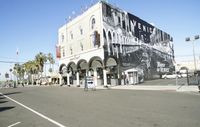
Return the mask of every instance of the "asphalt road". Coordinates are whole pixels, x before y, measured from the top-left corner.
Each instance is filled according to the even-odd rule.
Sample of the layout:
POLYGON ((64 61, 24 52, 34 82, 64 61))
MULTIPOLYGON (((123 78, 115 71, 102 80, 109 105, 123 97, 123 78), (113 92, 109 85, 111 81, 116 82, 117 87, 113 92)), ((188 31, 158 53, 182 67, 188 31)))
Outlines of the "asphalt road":
POLYGON ((122 90, 98 90, 85 92, 82 88, 56 87, 26 87, 24 88, 14 88, 0 89, 0 110, 0 127, 6 127, 10 126, 19 127, 55 127, 59 126, 74 127, 200 127, 200 95, 191 93, 180 93, 169 91, 144 91, 122 90), (31 111, 24 107, 28 107, 36 112, 31 111), (9 100, 13 98, 15 102, 9 100), (44 117, 40 116, 41 113, 44 117))

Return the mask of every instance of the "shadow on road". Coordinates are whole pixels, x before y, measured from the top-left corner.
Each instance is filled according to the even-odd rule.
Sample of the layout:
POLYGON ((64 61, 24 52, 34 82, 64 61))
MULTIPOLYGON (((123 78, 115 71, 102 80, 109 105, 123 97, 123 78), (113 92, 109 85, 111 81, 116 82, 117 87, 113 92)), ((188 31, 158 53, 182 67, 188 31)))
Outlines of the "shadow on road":
POLYGON ((1 112, 15 108, 16 107, 10 106, 8 107, 0 107, 0 112, 1 112))
POLYGON ((23 92, 11 92, 9 93, 1 93, 4 95, 0 95, 1 96, 6 95, 19 94, 23 92))
POLYGON ((1 97, 3 95, 0 95, 0 101, 1 99, 5 99, 5 97, 1 97))
POLYGON ((0 101, 0 104, 8 102, 9 101, 0 101))

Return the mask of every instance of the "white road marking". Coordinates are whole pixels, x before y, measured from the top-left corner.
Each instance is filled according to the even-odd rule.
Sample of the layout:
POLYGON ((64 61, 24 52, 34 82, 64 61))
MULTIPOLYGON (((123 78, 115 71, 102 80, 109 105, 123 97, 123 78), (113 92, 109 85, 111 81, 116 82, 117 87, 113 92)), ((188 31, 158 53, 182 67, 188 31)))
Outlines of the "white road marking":
POLYGON ((16 125, 21 123, 22 122, 17 122, 13 124, 8 126, 8 127, 12 127, 16 125))
POLYGON ((5 95, 1 93, 0 94, 5 97, 18 104, 32 112, 45 119, 56 125, 60 127, 67 127, 63 125, 50 118, 49 118, 46 116, 36 111, 21 103, 5 95))

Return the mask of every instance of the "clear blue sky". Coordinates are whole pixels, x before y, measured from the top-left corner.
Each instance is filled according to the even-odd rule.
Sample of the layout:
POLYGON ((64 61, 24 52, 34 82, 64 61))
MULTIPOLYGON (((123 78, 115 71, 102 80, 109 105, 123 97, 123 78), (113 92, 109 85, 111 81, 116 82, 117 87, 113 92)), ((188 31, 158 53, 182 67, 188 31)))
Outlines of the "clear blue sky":
MULTIPOLYGON (((0 0, 0 43, 1 47, 0 52, 0 61, 25 61, 34 59, 35 55, 40 52, 51 53, 55 56, 55 46, 57 42, 57 32, 59 28, 65 23, 65 19, 71 15, 74 10, 76 14, 80 12, 81 8, 88 6, 93 2, 97 2, 97 0, 0 0), (17 59, 16 51, 18 47, 19 54, 17 59)), ((192 44, 184 41, 186 36, 193 36, 200 33, 200 0, 125 0, 108 0, 108 2, 114 4, 123 9, 141 18, 150 23, 154 23, 156 27, 161 29, 170 34, 174 38, 175 54, 177 60, 182 59, 182 56, 192 56, 192 44)), ((0 79, 4 76, 5 72, 9 72, 9 68, 13 67, 13 64, 3 63, 0 62, 0 72, 1 74, 0 79)), ((200 54, 200 40, 196 42, 196 50, 197 54, 200 54)), ((193 57, 188 57, 189 60, 193 57)))

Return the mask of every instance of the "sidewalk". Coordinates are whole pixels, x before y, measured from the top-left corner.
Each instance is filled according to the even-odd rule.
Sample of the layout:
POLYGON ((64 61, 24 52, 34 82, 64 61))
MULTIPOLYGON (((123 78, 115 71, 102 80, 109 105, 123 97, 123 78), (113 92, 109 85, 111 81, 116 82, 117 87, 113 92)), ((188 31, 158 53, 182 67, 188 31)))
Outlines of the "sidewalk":
MULTIPOLYGON (((170 91, 185 92, 200 92, 200 90, 198 86, 185 86, 187 85, 178 86, 170 85, 166 86, 162 86, 148 85, 149 86, 145 85, 120 85, 116 86, 109 86, 110 89, 128 90, 153 90, 166 91, 170 91)), ((107 89, 102 86, 100 86, 96 88, 99 89, 107 89)))
MULTIPOLYGON (((154 85, 150 84, 148 85, 144 85, 138 84, 140 85, 120 85, 104 87, 105 86, 96 86, 97 91, 98 89, 102 90, 101 89, 107 90, 105 89, 110 89, 127 90, 152 90, 157 91, 155 90, 162 91, 169 91, 186 92, 193 92, 200 93, 200 86, 193 85, 187 86, 189 85, 176 85, 178 86, 174 85, 154 85)), ((24 87, 69 87, 69 86, 65 85, 61 86, 58 84, 54 84, 50 85, 25 85, 24 87)), ((74 85, 71 85, 70 87, 76 87, 78 86, 74 85)), ((84 88, 84 86, 79 86, 81 87, 77 87, 79 88, 84 88)), ((24 86, 19 85, 16 87, 22 87, 24 86)), ((5 88, 13 88, 11 87, 2 87, 5 88)))

